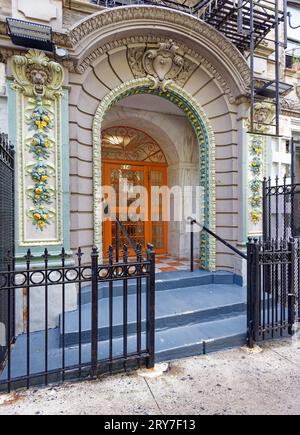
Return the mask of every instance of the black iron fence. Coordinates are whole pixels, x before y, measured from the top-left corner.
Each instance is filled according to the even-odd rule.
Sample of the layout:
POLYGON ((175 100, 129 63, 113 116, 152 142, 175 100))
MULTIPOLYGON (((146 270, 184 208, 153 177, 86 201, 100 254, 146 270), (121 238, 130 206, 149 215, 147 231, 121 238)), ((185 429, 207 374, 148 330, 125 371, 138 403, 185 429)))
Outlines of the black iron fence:
MULTIPOLYGON (((14 248, 14 161, 14 151, 8 140, 8 136, 2 133, 0 136, 0 270, 11 270, 13 267, 10 256, 13 256, 14 248)), ((0 365, 5 357, 7 351, 7 347, 4 339, 7 331, 11 330, 13 333, 13 329, 10 324, 12 323, 14 310, 14 300, 10 296, 8 291, 0 292, 0 365)))
POLYGON ((127 246, 123 246, 123 259, 116 263, 113 249, 109 248, 109 256, 107 264, 99 264, 98 250, 94 248, 86 263, 80 248, 77 253, 77 265, 67 266, 68 257, 63 249, 61 253, 61 263, 59 267, 51 265, 52 260, 46 249, 43 259, 43 268, 34 269, 34 259, 29 251, 24 260, 26 265, 22 271, 6 271, 0 273, 0 293, 7 292, 15 297, 17 305, 23 307, 21 317, 16 319, 17 336, 14 344, 9 340, 10 334, 7 330, 7 356, 0 372, 0 387, 8 391, 23 386, 29 387, 34 384, 46 384, 74 378, 92 377, 115 370, 126 370, 144 363, 150 368, 154 366, 155 341, 155 255, 152 245, 148 245, 147 258, 142 257, 141 246, 137 245, 134 259, 129 258, 127 246), (77 300, 74 306, 74 292, 77 300))
POLYGON ((284 176, 283 183, 279 183, 279 179, 277 177, 274 183, 270 178, 263 181, 263 232, 265 240, 278 239, 282 238, 287 240, 291 237, 300 237, 300 184, 291 184, 287 183, 287 177, 284 176))
POLYGON ((249 344, 252 348, 254 342, 290 335, 293 335, 295 323, 300 321, 299 301, 300 293, 300 240, 294 240, 292 239, 288 242, 281 240, 263 241, 255 239, 248 242, 248 306, 249 344))

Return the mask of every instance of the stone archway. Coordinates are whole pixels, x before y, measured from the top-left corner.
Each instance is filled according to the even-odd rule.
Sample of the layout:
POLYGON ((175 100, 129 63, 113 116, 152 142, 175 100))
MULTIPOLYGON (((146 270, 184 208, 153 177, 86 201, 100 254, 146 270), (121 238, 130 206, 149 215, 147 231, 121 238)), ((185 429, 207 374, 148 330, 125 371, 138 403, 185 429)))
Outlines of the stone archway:
MULTIPOLYGON (((166 99, 181 109, 194 129, 198 141, 200 152, 200 158, 199 165, 201 184, 204 191, 204 219, 205 225, 214 231, 216 226, 215 209, 215 140, 213 130, 203 110, 197 101, 184 90, 172 82, 168 83, 163 89, 160 87, 153 87, 153 81, 149 78, 142 78, 126 82, 114 89, 105 96, 98 107, 94 118, 93 127, 93 202, 94 224, 94 243, 102 252, 102 226, 101 203, 102 192, 101 191, 101 172, 102 168, 101 157, 101 132, 104 117, 110 108, 123 99, 132 95, 143 94, 152 94, 166 99)), ((201 241, 201 258, 203 267, 210 270, 215 270, 215 265, 216 249, 214 241, 208 238, 207 234, 203 234, 201 241)))
MULTIPOLYGON (((200 20, 162 7, 128 6, 99 12, 79 22, 67 32, 65 39, 70 51, 70 61, 66 65, 69 69, 69 81, 71 88, 69 104, 70 114, 71 207, 71 248, 81 245, 89 249, 96 239, 101 248, 101 227, 94 225, 94 209, 93 192, 100 192, 93 185, 93 163, 92 148, 95 117, 96 110, 98 121, 102 124, 106 106, 112 105, 129 90, 146 94, 155 93, 170 100, 178 98, 178 104, 194 117, 191 124, 197 120, 197 111, 191 110, 191 105, 199 104, 205 113, 208 125, 212 127, 215 140, 215 170, 211 171, 216 192, 216 202, 208 202, 211 220, 210 225, 215 225, 217 234, 236 246, 244 241, 245 201, 240 200, 244 194, 246 180, 243 173, 245 155, 242 142, 246 104, 244 98, 249 81, 249 68, 245 59, 225 37, 200 20), (171 71, 153 71, 155 59, 162 55, 171 56, 173 62, 171 71), (186 99, 182 101, 181 93, 186 94, 186 99), (118 29, 117 38, 115 33, 116 25, 118 29)), ((240 271, 234 256, 217 243, 216 249, 216 267, 221 270, 240 271)), ((209 240, 203 240, 202 245, 203 256, 212 258, 210 250, 215 251, 209 240)), ((201 162, 206 169, 213 159, 205 160, 205 152, 201 162)), ((199 131, 203 130, 199 123, 199 131)))

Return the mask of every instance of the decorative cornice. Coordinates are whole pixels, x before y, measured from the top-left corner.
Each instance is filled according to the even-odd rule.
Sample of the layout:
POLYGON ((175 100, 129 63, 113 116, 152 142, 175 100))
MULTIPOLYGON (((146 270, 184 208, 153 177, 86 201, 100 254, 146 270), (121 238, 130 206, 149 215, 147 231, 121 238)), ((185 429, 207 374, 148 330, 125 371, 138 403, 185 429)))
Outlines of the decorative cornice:
POLYGON ((102 11, 86 18, 80 23, 71 28, 68 37, 68 45, 74 49, 83 42, 86 37, 98 31, 104 32, 106 27, 117 26, 121 23, 125 24, 140 20, 144 24, 148 22, 157 24, 161 21, 165 26, 169 25, 173 28, 181 26, 185 33, 194 34, 197 38, 202 37, 210 42, 210 48, 214 46, 219 48, 225 57, 227 57, 239 73, 245 85, 249 84, 250 77, 248 64, 245 59, 234 45, 230 42, 219 32, 211 26, 197 18, 181 12, 161 7, 153 6, 126 6, 102 11))
POLYGON ((8 28, 7 27, 6 21, 2 21, 0 18, 0 35, 3 36, 4 34, 6 37, 8 32, 7 31, 8 28))
MULTIPOLYGON (((67 31, 54 32, 54 41, 57 45, 69 48, 71 58, 62 64, 72 72, 83 73, 88 67, 100 54, 129 43, 145 42, 162 43, 168 38, 154 35, 147 36, 143 35, 120 38, 116 41, 102 43, 101 36, 111 27, 118 28, 121 24, 130 30, 134 22, 144 25, 148 24, 159 27, 159 22, 163 26, 179 30, 182 35, 193 38, 195 42, 203 40, 203 44, 217 57, 219 52, 231 63, 232 67, 227 64, 227 70, 234 78, 241 94, 245 93, 250 79, 249 68, 245 59, 233 44, 214 28, 199 19, 188 14, 158 6, 140 6, 136 5, 103 10, 88 17, 67 31), (76 58, 75 52, 78 47, 84 48, 84 40, 96 33, 97 31, 99 35, 99 45, 90 51, 86 48, 87 55, 82 58, 76 58)), ((224 78, 203 54, 201 49, 197 52, 177 41, 175 42, 180 48, 184 46, 184 52, 202 64, 216 77, 225 93, 230 94, 232 85, 228 86, 224 78)), ((7 27, 5 22, 0 21, 0 35, 7 35, 7 27)), ((7 60, 10 52, 15 54, 15 47, 9 47, 10 51, 4 50, 3 61, 7 60)))
POLYGON ((0 50, 0 62, 6 64, 8 60, 14 56, 15 55, 23 55, 27 52, 25 50, 23 51, 18 48, 19 49, 9 48, 5 48, 1 47, 0 50))
POLYGON ((284 98, 281 102, 281 111, 283 115, 291 116, 295 117, 300 118, 300 101, 291 100, 291 99, 284 98))

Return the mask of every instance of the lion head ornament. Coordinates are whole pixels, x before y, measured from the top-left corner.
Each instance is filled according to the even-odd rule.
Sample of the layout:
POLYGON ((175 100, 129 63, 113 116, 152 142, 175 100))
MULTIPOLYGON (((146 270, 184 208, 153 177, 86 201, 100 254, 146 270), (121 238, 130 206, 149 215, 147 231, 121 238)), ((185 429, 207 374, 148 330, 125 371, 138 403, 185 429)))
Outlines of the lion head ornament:
POLYGON ((13 75, 15 80, 14 87, 21 90, 26 96, 31 97, 35 96, 44 97, 49 99, 53 99, 57 96, 61 95, 61 88, 64 78, 64 72, 61 65, 49 59, 44 53, 38 50, 32 49, 24 56, 14 56, 12 62, 13 75))

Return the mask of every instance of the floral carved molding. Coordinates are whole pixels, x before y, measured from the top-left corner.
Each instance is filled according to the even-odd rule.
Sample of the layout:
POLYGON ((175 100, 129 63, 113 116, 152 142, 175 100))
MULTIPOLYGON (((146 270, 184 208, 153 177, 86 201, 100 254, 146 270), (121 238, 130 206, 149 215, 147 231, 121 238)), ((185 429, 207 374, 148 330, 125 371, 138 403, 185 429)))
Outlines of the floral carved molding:
MULTIPOLYGON (((266 102, 261 103, 256 103, 254 107, 253 122, 253 134, 250 134, 249 151, 249 167, 250 171, 249 180, 249 196, 250 218, 251 222, 256 226, 261 222, 262 214, 262 183, 264 172, 264 155, 266 144, 266 137, 263 135, 269 131, 269 127, 272 123, 275 115, 275 106, 266 102)), ((251 128, 250 121, 249 119, 246 127, 251 128)))
POLYGON ((62 244, 61 189, 61 144, 60 129, 61 119, 60 102, 62 94, 62 85, 64 78, 63 68, 58 64, 52 61, 42 52, 38 50, 31 50, 23 56, 13 56, 12 61, 12 67, 14 78, 12 88, 16 91, 17 99, 17 146, 20 180, 20 184, 18 189, 20 242, 21 246, 46 244, 62 244))

